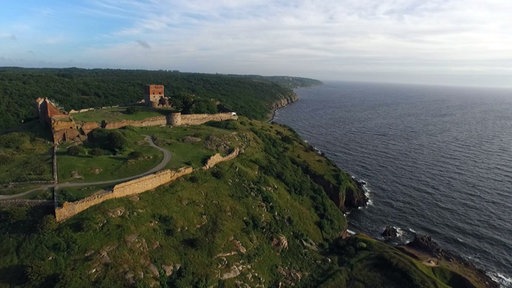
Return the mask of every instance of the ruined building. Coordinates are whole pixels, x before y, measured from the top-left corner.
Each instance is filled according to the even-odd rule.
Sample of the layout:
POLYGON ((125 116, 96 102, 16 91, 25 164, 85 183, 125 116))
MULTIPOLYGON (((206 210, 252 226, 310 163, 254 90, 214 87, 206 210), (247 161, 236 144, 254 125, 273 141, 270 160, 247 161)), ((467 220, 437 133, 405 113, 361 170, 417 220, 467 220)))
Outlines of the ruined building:
POLYGON ((145 95, 145 96, 144 100, 147 106, 155 108, 169 108, 171 105, 168 97, 165 96, 164 89, 165 91, 164 85, 161 85, 151 84, 146 86, 145 95))
POLYGON ((36 107, 39 118, 42 123, 46 123, 51 124, 51 119, 53 116, 62 115, 67 115, 61 111, 60 110, 60 109, 47 98, 42 98, 40 97, 36 99, 36 107))
POLYGON ((49 125, 52 131, 53 137, 53 142, 58 143, 68 141, 79 138, 80 134, 76 124, 70 116, 66 113, 62 111, 53 103, 47 98, 36 98, 36 106, 37 112, 39 116, 40 121, 49 125))

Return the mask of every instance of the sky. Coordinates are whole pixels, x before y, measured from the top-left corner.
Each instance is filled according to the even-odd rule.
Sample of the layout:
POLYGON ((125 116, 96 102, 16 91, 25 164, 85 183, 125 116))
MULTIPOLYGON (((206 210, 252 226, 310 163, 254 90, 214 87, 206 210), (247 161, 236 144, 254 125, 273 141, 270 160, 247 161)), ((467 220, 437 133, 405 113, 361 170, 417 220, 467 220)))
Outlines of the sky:
POLYGON ((512 87, 512 1, 508 0, 212 0, 28 0, 20 1, 4 0, 0 12, 0 66, 105 68, 167 70, 178 70, 184 72, 304 76, 324 80, 437 84, 446 85, 512 87))

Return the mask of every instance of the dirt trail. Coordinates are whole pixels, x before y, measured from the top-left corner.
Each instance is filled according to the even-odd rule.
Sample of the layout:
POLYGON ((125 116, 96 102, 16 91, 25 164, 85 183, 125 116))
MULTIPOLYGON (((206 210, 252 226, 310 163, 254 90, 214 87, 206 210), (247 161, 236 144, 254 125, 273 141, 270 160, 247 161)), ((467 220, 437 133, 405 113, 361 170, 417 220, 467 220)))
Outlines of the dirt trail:
POLYGON ((161 151, 164 157, 160 163, 151 169, 142 173, 128 177, 110 180, 90 182, 72 183, 67 182, 65 183, 52 184, 42 185, 38 187, 21 193, 10 195, 0 195, 0 200, 15 199, 26 195, 32 192, 42 190, 46 190, 50 188, 62 188, 71 187, 94 186, 99 185, 114 184, 130 180, 151 174, 163 169, 168 163, 171 159, 171 153, 167 150, 160 147, 155 144, 150 136, 146 136, 145 139, 149 144, 151 146, 161 151))

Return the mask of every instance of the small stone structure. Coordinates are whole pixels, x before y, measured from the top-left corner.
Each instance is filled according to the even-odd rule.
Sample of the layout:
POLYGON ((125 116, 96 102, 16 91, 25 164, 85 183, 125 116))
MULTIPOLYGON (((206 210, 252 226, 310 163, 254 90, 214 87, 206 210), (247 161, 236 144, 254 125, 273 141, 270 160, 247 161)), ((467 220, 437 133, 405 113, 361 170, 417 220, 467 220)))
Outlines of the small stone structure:
MULTIPOLYGON (((183 176, 190 174, 195 170, 191 167, 183 167, 176 171, 167 169, 145 176, 115 185, 111 191, 100 192, 75 202, 64 202, 62 207, 55 208, 55 216, 57 222, 61 222, 91 207, 110 199, 120 198, 138 194, 154 189, 162 185, 167 184, 183 176)), ((236 147, 233 152, 224 157, 217 153, 209 159, 203 169, 209 169, 222 162, 234 159, 239 155, 240 150, 236 147)))

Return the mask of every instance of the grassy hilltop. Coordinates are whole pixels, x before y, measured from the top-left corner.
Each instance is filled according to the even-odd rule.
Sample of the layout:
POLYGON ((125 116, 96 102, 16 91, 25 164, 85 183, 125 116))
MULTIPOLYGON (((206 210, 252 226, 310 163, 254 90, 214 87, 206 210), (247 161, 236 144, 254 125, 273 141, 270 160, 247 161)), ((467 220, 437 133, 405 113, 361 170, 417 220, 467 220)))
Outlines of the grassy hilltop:
MULTIPOLYGON (((76 153, 64 149, 59 152, 62 169, 60 176, 69 181, 109 178, 106 167, 117 161, 125 163, 114 170, 124 173, 137 173, 119 169, 145 169, 158 161, 159 154, 143 143, 144 135, 152 135, 157 145, 171 151, 173 157, 166 167, 175 168, 184 166, 201 167, 205 158, 217 152, 224 154, 236 147, 241 149, 240 155, 209 170, 200 170, 177 181, 140 195, 108 201, 93 207, 61 223, 56 223, 50 207, 40 206, 33 207, 0 205, 0 287, 121 287, 125 286, 156 287, 472 287, 485 287, 478 278, 468 280, 459 273, 473 278, 472 272, 442 261, 435 265, 427 265, 410 254, 364 235, 341 238, 348 225, 342 211, 353 208, 353 200, 361 197, 362 190, 349 176, 299 138, 295 132, 285 126, 263 122, 273 102, 293 93, 284 83, 314 83, 304 79, 279 78, 283 83, 276 84, 275 80, 252 76, 187 75, 205 87, 212 82, 226 84, 203 89, 207 98, 197 95, 196 103, 212 97, 219 100, 224 92, 222 104, 239 102, 237 110, 243 115, 238 121, 212 122, 200 126, 180 127, 127 127, 115 131, 125 139, 122 148, 98 147, 87 143, 77 146, 76 153), (245 108, 245 101, 234 101, 241 95, 252 99, 245 108), (95 162, 102 166, 91 172, 89 168, 95 162), (251 107, 260 107, 255 116, 250 113, 251 107), (97 149, 103 150, 102 155, 93 155, 97 149), (70 179, 77 174, 86 179, 70 179), (251 89, 251 97, 244 89, 251 89), (226 92, 225 87, 236 90, 226 92)), ((31 124, 18 131, 0 135, 1 155, 28 165, 31 154, 46 167, 45 149, 49 149, 47 134, 41 132, 36 124, 31 124)), ((76 200, 96 190, 66 189, 61 200, 76 200)), ((37 173, 29 170, 27 180, 52 178, 47 168, 37 173)), ((5 168, 4 184, 10 179, 24 179, 23 169, 17 169, 14 176, 5 168)), ((52 197, 46 192, 38 192, 27 197, 43 199, 52 197)), ((53 72, 36 70, 29 73, 49 73, 47 77, 60 77, 53 72)), ((11 160, 2 162, 0 168, 11 164, 11 160)), ((1 194, 9 194, 9 184, 1 194)), ((83 74, 96 72, 79 70, 83 74)), ((127 74, 139 72, 120 71, 127 74)))

